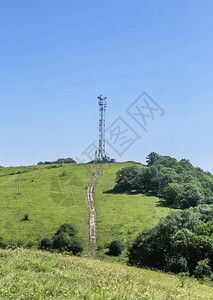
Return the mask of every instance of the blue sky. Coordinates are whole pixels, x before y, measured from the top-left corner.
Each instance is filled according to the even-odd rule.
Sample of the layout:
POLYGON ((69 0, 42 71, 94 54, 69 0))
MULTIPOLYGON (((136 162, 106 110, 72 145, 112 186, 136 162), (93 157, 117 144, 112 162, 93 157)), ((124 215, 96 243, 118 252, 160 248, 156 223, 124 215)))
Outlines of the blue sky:
POLYGON ((194 165, 213 172, 212 148, 213 144, 211 130, 213 126, 213 91, 212 87, 213 77, 213 20, 212 16, 213 2, 208 0, 186 1, 153 1, 143 0, 121 1, 98 1, 46 0, 26 1, 9 0, 0 2, 0 94, 1 112, 0 125, 1 131, 0 166, 35 164, 39 161, 54 160, 60 157, 86 158, 81 154, 90 144, 98 139, 98 113, 97 96, 101 94, 106 95, 108 102, 106 120, 108 127, 120 116, 141 137, 120 156, 108 147, 107 152, 119 161, 134 160, 144 163, 146 155, 153 151, 163 155, 170 155, 178 159, 188 158, 194 165), (144 90, 165 110, 165 115, 149 121, 147 133, 124 111, 144 90))

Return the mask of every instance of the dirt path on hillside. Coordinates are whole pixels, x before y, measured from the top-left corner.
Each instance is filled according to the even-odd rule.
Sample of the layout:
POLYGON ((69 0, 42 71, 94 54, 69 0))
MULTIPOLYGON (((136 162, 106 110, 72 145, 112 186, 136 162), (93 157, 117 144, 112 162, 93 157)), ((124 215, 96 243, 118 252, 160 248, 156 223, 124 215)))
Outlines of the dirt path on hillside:
POLYGON ((89 219, 88 223, 89 227, 89 239, 88 252, 88 256, 93 257, 94 257, 96 249, 96 213, 94 200, 93 195, 93 191, 95 182, 97 179, 101 171, 101 167, 96 170, 96 171, 93 175, 93 176, 89 184, 88 183, 87 196, 87 200, 89 215, 89 219))

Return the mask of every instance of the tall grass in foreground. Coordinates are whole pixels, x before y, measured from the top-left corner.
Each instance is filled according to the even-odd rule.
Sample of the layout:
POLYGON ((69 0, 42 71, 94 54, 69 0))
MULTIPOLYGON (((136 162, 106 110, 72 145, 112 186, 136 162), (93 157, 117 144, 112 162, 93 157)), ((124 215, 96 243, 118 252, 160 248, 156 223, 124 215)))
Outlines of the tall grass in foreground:
POLYGON ((18 250, 0 250, 0 276, 1 280, 0 291, 0 299, 18 299, 22 300, 55 299, 92 299, 96 300, 101 299, 124 299, 128 300, 133 299, 162 300, 209 300, 213 299, 213 288, 200 284, 195 280, 189 277, 183 281, 177 276, 146 270, 138 269, 114 263, 100 262, 100 261, 43 252, 28 250, 16 249, 18 250))

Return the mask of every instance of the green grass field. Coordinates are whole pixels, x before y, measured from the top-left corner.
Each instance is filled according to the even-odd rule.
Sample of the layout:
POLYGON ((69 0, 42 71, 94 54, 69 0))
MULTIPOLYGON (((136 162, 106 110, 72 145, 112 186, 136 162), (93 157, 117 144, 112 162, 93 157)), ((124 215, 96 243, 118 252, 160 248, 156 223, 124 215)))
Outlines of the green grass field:
POLYGON ((104 299, 112 300, 129 299, 160 300, 213 300, 212 288, 205 285, 201 285, 195 280, 191 278, 181 279, 177 276, 146 270, 139 269, 116 263, 103 262, 86 258, 72 257, 59 254, 55 254, 30 250, 16 249, 18 250, 0 250, 0 276, 1 280, 0 291, 0 299, 30 300, 51 299, 77 299, 100 300, 104 299))
MULTIPOLYGON (((0 236, 8 243, 23 245, 31 244, 36 247, 41 239, 46 236, 50 237, 60 225, 67 222, 75 224, 79 230, 79 236, 83 238, 85 242, 85 250, 87 249, 88 235, 88 213, 86 199, 87 186, 94 172, 98 165, 90 164, 71 164, 65 166, 65 175, 62 177, 62 168, 49 165, 7 168, 0 168, 0 208, 1 212, 0 223, 0 236), (29 221, 22 221, 25 214, 29 214, 29 221), (20 175, 20 194, 18 194, 18 178, 20 175)), ((95 186, 95 198, 97 214, 97 226, 99 254, 104 254, 107 250, 107 244, 115 239, 120 239, 128 246, 142 230, 153 226, 164 216, 169 212, 168 208, 158 206, 159 198, 147 196, 141 194, 133 195, 105 193, 114 187, 116 172, 125 166, 134 164, 130 162, 128 163, 102 164, 102 172, 95 186)))
MULTIPOLYGON (((87 258, 71 257, 64 255, 19 248, 14 250, 0 250, 0 299, 87 299, 146 299, 159 300, 164 299, 213 300, 211 287, 200 284, 191 278, 181 279, 177 276, 146 270, 139 269, 108 261, 91 260, 87 258)), ((0 168, 0 235, 6 243, 26 246, 30 244, 33 248, 37 247, 40 240, 45 236, 50 237, 62 223, 74 223, 79 230, 79 236, 85 240, 85 255, 87 251, 88 235, 88 212, 86 200, 87 186, 98 165, 72 164, 65 166, 65 173, 62 177, 62 168, 50 166, 34 166, 10 168, 0 168), (25 214, 29 214, 29 221, 22 221, 25 214), (20 175, 20 194, 18 194, 18 179, 20 175)), ((97 214, 98 250, 97 257, 113 260, 104 254, 107 250, 107 244, 115 239, 121 240, 128 246, 142 230, 156 225, 160 218, 167 215, 170 210, 160 206, 159 198, 138 194, 133 195, 121 194, 114 194, 108 191, 114 187, 116 173, 119 169, 132 163, 102 164, 102 172, 95 186, 95 198, 97 214)), ((125 252, 118 261, 126 262, 125 252)))
POLYGON ((98 244, 100 251, 98 252, 102 254, 107 251, 107 244, 113 240, 118 239, 122 241, 127 245, 131 243, 141 231, 152 227, 158 223, 159 219, 167 215, 170 211, 170 209, 165 207, 161 207, 159 203, 159 198, 140 194, 129 195, 125 194, 121 194, 105 193, 111 190, 115 185, 116 172, 125 166, 131 165, 134 163, 117 163, 115 164, 104 164, 102 172, 95 186, 95 200, 97 212, 98 244))
POLYGON ((0 209, 1 213, 0 218, 0 236, 6 241, 15 244, 32 244, 36 246, 41 239, 45 236, 51 236, 60 225, 67 222, 75 224, 79 230, 79 235, 84 239, 86 244, 88 239, 88 213, 86 200, 87 186, 92 174, 96 168, 93 164, 88 167, 82 164, 65 165, 65 175, 62 177, 62 167, 53 168, 50 166, 38 166, 14 168, 0 168, 0 209), (22 221, 25 214, 29 214, 29 221, 22 221), (20 194, 18 194, 18 176, 20 176, 20 194))

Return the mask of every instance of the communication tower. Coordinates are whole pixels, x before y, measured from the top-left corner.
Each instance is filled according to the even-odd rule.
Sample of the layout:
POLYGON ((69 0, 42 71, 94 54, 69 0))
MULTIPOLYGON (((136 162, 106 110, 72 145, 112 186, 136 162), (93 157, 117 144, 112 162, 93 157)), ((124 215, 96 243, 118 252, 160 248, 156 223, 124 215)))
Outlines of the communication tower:
POLYGON ((106 157, 105 148, 105 116, 107 103, 106 100, 108 98, 101 95, 99 97, 98 95, 99 103, 98 101, 99 109, 99 145, 98 158, 99 160, 103 160, 104 157, 106 157))

